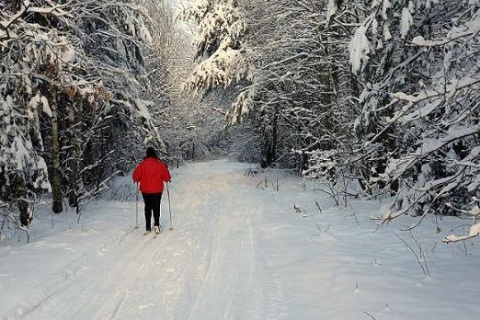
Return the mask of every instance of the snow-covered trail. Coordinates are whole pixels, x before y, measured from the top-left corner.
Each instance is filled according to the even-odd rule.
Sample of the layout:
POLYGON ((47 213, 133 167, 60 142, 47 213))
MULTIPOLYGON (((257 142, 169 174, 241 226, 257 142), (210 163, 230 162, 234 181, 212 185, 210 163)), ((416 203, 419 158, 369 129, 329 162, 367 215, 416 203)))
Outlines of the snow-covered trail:
MULTIPOLYGON (((474 240, 461 244, 443 245, 436 228, 445 233, 460 229, 464 221, 453 218, 425 219, 421 227, 409 233, 400 233, 400 224, 394 222, 379 229, 370 217, 379 214, 380 203, 351 199, 339 205, 322 190, 321 182, 303 181, 279 171, 269 170, 252 177, 245 174, 247 165, 220 160, 202 163, 191 163, 173 171, 173 182, 170 187, 174 230, 168 230, 168 200, 165 193, 162 204, 164 231, 154 240, 152 235, 143 236, 142 200, 139 204, 140 229, 135 229, 135 201, 109 201, 108 197, 88 207, 77 224, 77 215, 70 213, 54 216, 46 212, 39 212, 31 229, 31 243, 0 246, 0 319, 116 319, 205 320, 314 320, 318 319, 339 320, 413 320, 476 320, 480 312, 478 297, 480 246, 474 240), (420 264, 432 274, 427 276, 421 271, 420 264), (417 260, 412 251, 423 258, 417 260)), ((131 193, 134 187, 129 176, 124 178, 128 191, 122 191, 121 184, 113 192, 116 199, 131 193)), ((405 218, 397 222, 413 224, 417 218, 405 218)))
MULTIPOLYGON (((28 297, 7 314, 7 319, 19 317, 27 319, 276 319, 282 308, 279 287, 274 281, 270 264, 256 247, 253 220, 263 212, 262 198, 245 175, 243 165, 233 166, 223 161, 196 164, 179 171, 170 187, 174 230, 168 230, 168 201, 165 193, 162 206, 164 231, 155 239, 150 235, 143 236, 143 218, 140 212, 140 230, 125 228, 121 230, 120 222, 130 221, 126 219, 112 220, 110 229, 100 230, 109 220, 85 232, 84 237, 96 237, 98 241, 86 240, 86 246, 82 246, 82 235, 70 234, 81 238, 74 244, 65 244, 67 251, 75 252, 69 261, 60 260, 41 263, 40 282, 29 281, 28 297), (97 232, 106 232, 98 237, 97 232)), ((128 215, 132 219, 135 208, 133 201, 117 215, 128 215)), ((97 214, 112 215, 100 208, 97 214)), ((30 246, 42 246, 42 242, 33 242, 30 246)), ((142 206, 141 200, 139 206, 141 212, 142 206)))

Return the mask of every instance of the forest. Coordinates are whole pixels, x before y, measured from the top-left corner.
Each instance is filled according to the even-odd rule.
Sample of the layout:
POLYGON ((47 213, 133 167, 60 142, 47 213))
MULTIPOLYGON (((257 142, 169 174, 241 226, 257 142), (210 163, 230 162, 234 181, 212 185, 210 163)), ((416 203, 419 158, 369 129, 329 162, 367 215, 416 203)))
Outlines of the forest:
POLYGON ((103 192, 115 176, 127 174, 143 155, 146 146, 155 146, 170 165, 180 165, 182 161, 227 156, 235 160, 256 163, 262 168, 281 168, 309 178, 327 180, 332 193, 345 197, 388 198, 391 204, 383 219, 387 221, 408 214, 422 218, 430 214, 475 217, 480 216, 480 51, 480 0, 185 0, 179 9, 174 8, 177 3, 160 0, 0 0, 0 230, 10 224, 27 229, 34 217, 35 206, 46 201, 57 215, 72 207, 77 212, 103 192))

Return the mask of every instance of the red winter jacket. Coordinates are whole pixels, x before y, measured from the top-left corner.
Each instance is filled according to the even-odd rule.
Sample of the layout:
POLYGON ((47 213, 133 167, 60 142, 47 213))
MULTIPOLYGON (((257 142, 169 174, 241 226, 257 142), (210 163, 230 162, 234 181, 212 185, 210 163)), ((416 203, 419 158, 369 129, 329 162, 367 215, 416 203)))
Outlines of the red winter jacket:
POLYGON ((164 181, 169 182, 171 178, 170 172, 165 164, 160 160, 154 157, 146 157, 135 169, 133 173, 133 180, 136 182, 140 182, 140 191, 143 193, 159 193, 163 192, 164 186, 164 181))

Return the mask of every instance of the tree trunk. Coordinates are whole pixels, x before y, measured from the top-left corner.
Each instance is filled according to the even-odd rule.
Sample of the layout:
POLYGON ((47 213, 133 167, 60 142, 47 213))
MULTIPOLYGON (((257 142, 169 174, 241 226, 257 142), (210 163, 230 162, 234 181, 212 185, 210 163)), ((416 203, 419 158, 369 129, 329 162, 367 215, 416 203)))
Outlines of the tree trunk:
POLYGON ((279 114, 278 106, 275 106, 271 127, 271 131, 267 129, 264 133, 264 140, 263 153, 261 161, 261 167, 264 168, 271 166, 276 160, 276 152, 277 144, 278 136, 277 138, 278 130, 278 112, 279 114))
POLYGON ((50 102, 50 107, 52 112, 51 125, 51 138, 52 160, 52 176, 51 180, 52 190, 53 204, 52 209, 54 213, 60 213, 63 211, 62 194, 62 178, 61 174, 60 153, 59 139, 58 124, 58 118, 57 105, 55 95, 50 102))
MULTIPOLYGON (((79 129, 76 122, 75 115, 75 105, 73 101, 69 107, 68 113, 70 129, 70 142, 71 146, 69 158, 69 195, 68 193, 69 201, 69 206, 74 207, 78 207, 78 194, 80 182, 79 171, 79 166, 80 148, 79 139, 78 135, 79 129)), ((81 109, 81 101, 79 105, 81 109)))
POLYGON ((22 227, 28 227, 32 219, 31 213, 28 209, 28 203, 26 200, 26 192, 25 181, 24 177, 22 173, 18 172, 19 173, 15 173, 14 182, 15 198, 16 198, 20 215, 20 222, 22 227))

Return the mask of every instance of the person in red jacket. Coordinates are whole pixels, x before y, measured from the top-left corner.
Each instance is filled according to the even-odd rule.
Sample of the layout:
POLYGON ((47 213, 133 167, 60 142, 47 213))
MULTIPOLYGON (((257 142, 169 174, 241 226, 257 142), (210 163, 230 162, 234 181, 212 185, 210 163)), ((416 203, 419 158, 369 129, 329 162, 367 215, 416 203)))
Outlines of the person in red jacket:
POLYGON ((138 166, 134 169, 132 177, 135 182, 140 183, 140 187, 144 201, 146 228, 147 233, 151 231, 151 221, 152 213, 153 211, 155 233, 159 233, 161 228, 160 221, 160 208, 162 193, 164 189, 164 182, 170 182, 171 178, 167 165, 158 158, 155 149, 149 146, 146 151, 146 156, 138 166))

